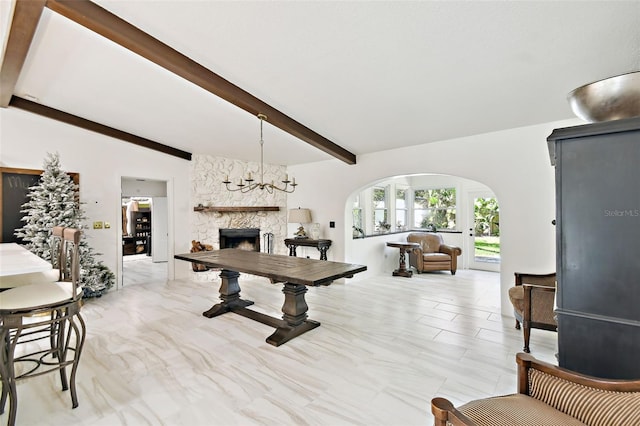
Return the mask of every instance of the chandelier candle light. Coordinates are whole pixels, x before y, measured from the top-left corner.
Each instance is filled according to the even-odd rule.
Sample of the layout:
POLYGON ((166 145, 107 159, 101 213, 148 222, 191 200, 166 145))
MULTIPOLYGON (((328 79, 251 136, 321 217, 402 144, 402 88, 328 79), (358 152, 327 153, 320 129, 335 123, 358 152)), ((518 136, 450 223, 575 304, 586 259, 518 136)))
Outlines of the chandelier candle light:
POLYGON ((272 180, 271 183, 264 183, 264 161, 263 148, 264 144, 263 135, 263 121, 267 120, 267 116, 261 113, 256 116, 260 119, 260 181, 255 183, 250 171, 244 180, 241 177, 236 188, 229 188, 230 182, 228 174, 223 182, 227 190, 232 192, 239 191, 242 193, 246 193, 258 188, 261 190, 265 190, 269 193, 273 193, 275 191, 281 191, 286 193, 290 193, 294 192, 297 185, 295 181, 295 177, 290 181, 287 173, 285 179, 281 181, 284 185, 283 187, 276 186, 272 180))

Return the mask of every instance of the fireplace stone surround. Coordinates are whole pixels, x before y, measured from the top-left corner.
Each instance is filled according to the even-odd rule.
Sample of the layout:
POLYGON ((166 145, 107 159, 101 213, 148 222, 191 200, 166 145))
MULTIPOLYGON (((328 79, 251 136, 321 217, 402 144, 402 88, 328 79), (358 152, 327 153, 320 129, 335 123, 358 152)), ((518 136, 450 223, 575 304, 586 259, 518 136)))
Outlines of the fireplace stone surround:
MULTIPOLYGON (((192 233, 188 239, 211 244, 214 250, 219 249, 219 228, 258 228, 261 234, 272 234, 272 253, 286 255, 288 251, 284 241, 288 234, 287 211, 287 198, 285 193, 275 193, 271 194, 259 190, 244 194, 227 191, 222 183, 226 175, 242 176, 249 172, 256 173, 260 165, 257 163, 199 154, 194 154, 190 166, 190 173, 192 177, 191 206, 203 206, 202 212, 192 208, 190 215, 192 233), (208 211, 207 206, 279 206, 278 211, 264 211, 260 209, 256 211, 208 211)), ((264 164, 265 180, 277 179, 286 173, 286 166, 264 164)), ((190 279, 203 282, 219 282, 219 271, 211 271, 197 273, 192 272, 190 279)), ((261 243, 261 251, 267 251, 269 246, 264 239, 261 243)))

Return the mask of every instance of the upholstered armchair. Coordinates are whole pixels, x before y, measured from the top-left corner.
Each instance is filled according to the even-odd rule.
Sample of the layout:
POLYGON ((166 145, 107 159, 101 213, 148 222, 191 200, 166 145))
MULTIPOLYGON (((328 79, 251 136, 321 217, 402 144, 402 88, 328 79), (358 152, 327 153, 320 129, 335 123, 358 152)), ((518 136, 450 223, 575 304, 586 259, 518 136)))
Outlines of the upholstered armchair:
POLYGON ((457 247, 446 245, 443 240, 441 235, 434 233, 420 232, 418 233, 412 233, 407 236, 407 241, 420 244, 420 247, 409 251, 409 257, 410 265, 417 269, 418 273, 429 271, 449 270, 454 276, 457 269, 457 257, 461 255, 461 249, 457 247))
POLYGON ((520 353, 516 355, 517 369, 517 393, 508 395, 485 398, 469 402, 457 408, 445 398, 435 398, 430 402, 435 426, 460 425, 494 426, 521 425, 551 426, 564 425, 599 425, 603 426, 640 425, 640 380, 624 380, 602 379, 584 375, 537 360, 529 354, 520 353))
POLYGON ((514 309, 514 315, 516 318, 516 328, 520 329, 520 323, 522 323, 524 343, 524 352, 530 352, 529 344, 530 338, 530 332, 532 328, 557 331, 557 323, 555 318, 554 307, 556 283, 556 274, 533 274, 521 273, 515 272, 515 286, 509 289, 509 297, 514 309))

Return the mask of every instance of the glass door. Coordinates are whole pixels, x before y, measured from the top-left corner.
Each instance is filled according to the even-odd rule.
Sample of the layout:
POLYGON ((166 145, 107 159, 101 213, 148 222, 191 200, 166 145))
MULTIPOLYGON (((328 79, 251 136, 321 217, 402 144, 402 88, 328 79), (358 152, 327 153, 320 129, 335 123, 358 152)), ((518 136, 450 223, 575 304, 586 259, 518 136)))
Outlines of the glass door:
POLYGON ((496 197, 491 193, 470 193, 470 211, 474 218, 468 222, 473 225, 469 229, 468 235, 471 241, 469 245, 472 249, 473 253, 469 260, 469 268, 491 271, 500 271, 500 232, 499 207, 496 197))

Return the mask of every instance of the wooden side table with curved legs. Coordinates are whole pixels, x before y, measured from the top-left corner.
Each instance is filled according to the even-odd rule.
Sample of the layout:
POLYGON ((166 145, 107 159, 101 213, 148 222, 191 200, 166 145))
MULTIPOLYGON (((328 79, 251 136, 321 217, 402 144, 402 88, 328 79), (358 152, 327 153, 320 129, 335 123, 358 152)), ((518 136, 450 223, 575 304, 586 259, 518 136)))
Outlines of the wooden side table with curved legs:
POLYGON ((420 246, 420 243, 402 242, 387 242, 386 245, 390 247, 394 247, 399 249, 399 268, 393 271, 393 276, 412 277, 412 271, 406 268, 406 252, 411 250, 420 246))

